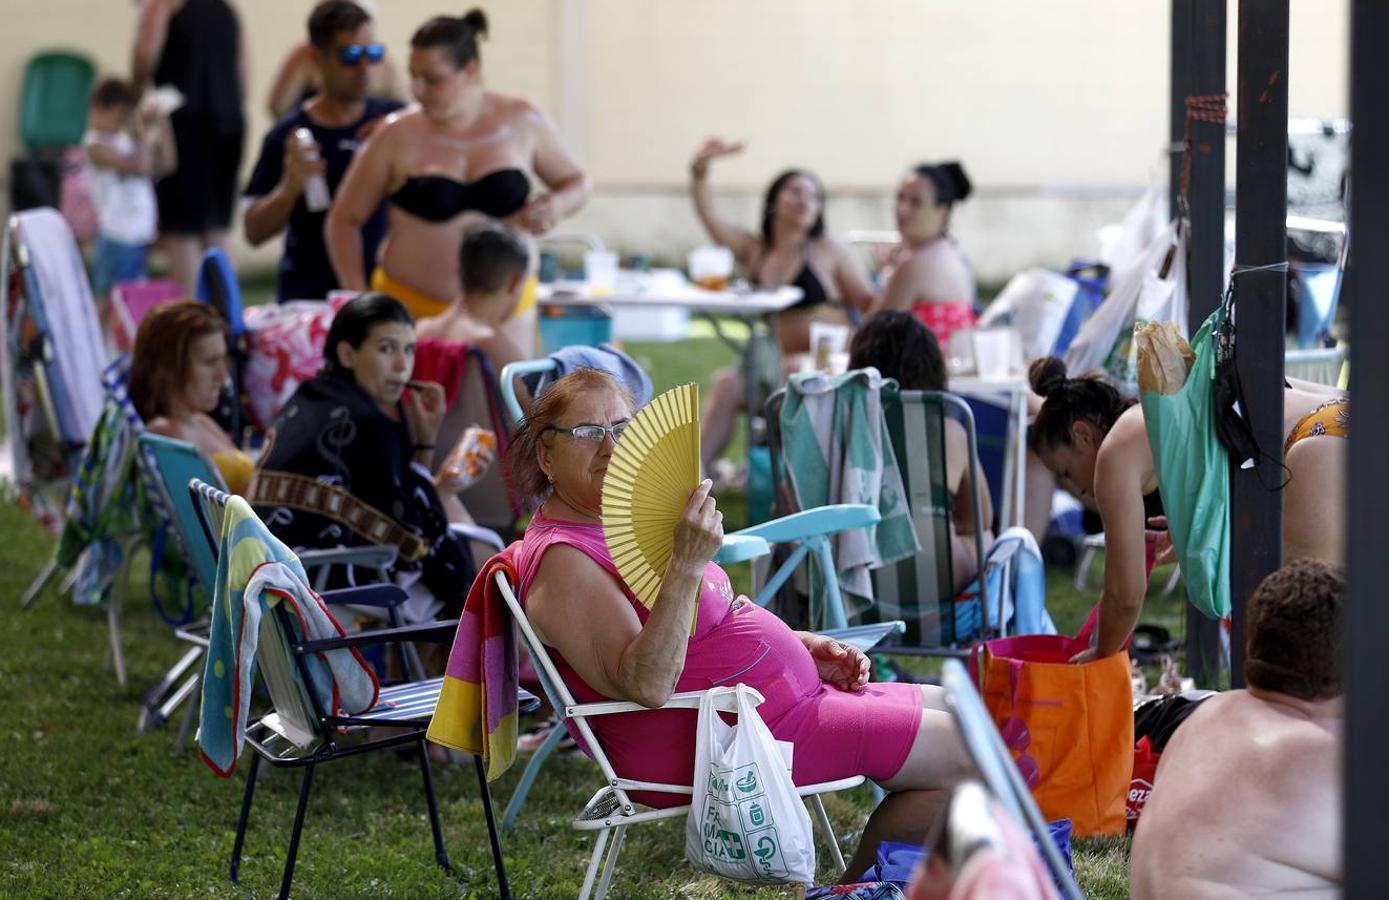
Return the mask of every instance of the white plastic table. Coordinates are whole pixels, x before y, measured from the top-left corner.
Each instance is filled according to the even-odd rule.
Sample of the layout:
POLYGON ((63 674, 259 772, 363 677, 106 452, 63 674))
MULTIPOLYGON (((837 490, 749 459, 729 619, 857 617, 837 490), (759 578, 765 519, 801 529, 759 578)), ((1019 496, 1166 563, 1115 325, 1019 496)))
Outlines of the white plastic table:
POLYGON ((1001 500, 1000 521, 1004 527, 1024 525, 1026 458, 1026 437, 1029 384, 1026 375, 1017 374, 995 377, 983 377, 976 375, 950 376, 948 386, 951 392, 993 401, 1002 399, 1008 410, 1010 419, 1008 452, 1005 457, 1004 478, 1004 496, 1001 500))
POLYGON ((760 326, 774 336, 776 315, 799 301, 804 293, 798 287, 786 286, 773 290, 741 290, 709 291, 696 287, 675 270, 658 270, 651 272, 621 271, 611 290, 595 291, 589 283, 580 281, 562 281, 538 285, 537 301, 540 306, 615 308, 657 307, 682 308, 708 319, 719 339, 739 354, 744 382, 749 446, 754 443, 753 421, 762 413, 757 407, 758 393, 757 375, 761 370, 756 329, 760 326), (741 343, 726 334, 716 316, 736 316, 747 322, 750 333, 747 342, 741 343))

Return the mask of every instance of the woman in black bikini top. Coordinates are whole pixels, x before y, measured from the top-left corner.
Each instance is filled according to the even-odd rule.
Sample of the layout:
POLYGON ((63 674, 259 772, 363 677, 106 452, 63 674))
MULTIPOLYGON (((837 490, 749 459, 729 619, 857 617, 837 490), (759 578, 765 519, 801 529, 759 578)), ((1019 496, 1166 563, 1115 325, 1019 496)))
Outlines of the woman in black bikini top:
POLYGON ((475 9, 462 17, 437 16, 420 27, 412 38, 409 65, 412 92, 420 105, 381 125, 349 167, 326 220, 328 252, 341 285, 348 290, 365 290, 358 226, 384 202, 389 202, 389 233, 381 248, 371 286, 399 298, 417 319, 440 313, 460 290, 458 258, 463 232, 480 217, 494 218, 533 234, 544 233, 585 203, 590 181, 564 146, 552 121, 526 101, 485 91, 481 82, 478 40, 486 34, 486 17, 475 9), (532 181, 543 190, 532 194, 532 181))
POLYGON ((731 250, 753 284, 769 290, 788 285, 802 289, 802 298, 779 317, 777 338, 785 356, 809 352, 809 324, 813 320, 847 324, 850 320, 846 306, 864 315, 871 311, 876 300, 861 264, 848 248, 826 235, 823 216, 824 189, 813 173, 797 169, 784 171, 770 184, 765 195, 759 232, 739 227, 716 213, 707 186, 707 170, 712 159, 740 152, 744 145, 715 138, 704 142, 691 165, 691 192, 695 210, 713 241, 731 250))
MULTIPOLYGON (((791 285, 803 291, 800 300, 777 316, 776 337, 783 359, 784 371, 796 371, 810 349, 810 326, 813 320, 847 325, 850 321, 849 308, 862 315, 871 312, 876 301, 861 263, 846 247, 825 234, 823 215, 824 191, 818 179, 808 171, 793 169, 782 173, 769 186, 765 196, 759 233, 744 229, 721 217, 714 209, 707 182, 708 166, 713 159, 742 151, 744 145, 715 138, 704 142, 691 164, 691 193, 696 212, 713 241, 731 250, 753 284, 766 290, 791 285)), ((728 368, 715 373, 702 416, 701 449, 706 473, 717 474, 714 463, 731 438, 737 413, 744 406, 745 386, 739 372, 728 368)))
POLYGON ((469 183, 442 175, 426 175, 412 176, 388 198, 391 204, 419 218, 432 222, 446 222, 465 211, 476 211, 495 219, 506 219, 520 211, 525 205, 530 189, 530 181, 520 169, 508 168, 493 171, 469 183))

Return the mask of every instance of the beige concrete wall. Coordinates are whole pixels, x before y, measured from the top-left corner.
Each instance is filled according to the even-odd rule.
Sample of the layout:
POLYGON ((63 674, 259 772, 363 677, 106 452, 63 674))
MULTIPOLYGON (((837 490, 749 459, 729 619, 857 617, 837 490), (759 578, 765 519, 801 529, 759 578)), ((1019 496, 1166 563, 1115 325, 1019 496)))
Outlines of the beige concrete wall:
MULTIPOLYGON (((773 173, 790 163, 814 168, 830 186, 832 228, 889 227, 891 185, 904 166, 921 159, 959 158, 967 164, 979 193, 958 211, 955 228, 986 278, 1002 278, 1026 265, 1092 252, 1094 225, 1113 219, 1162 166, 1167 117, 1168 0, 984 0, 968 3, 910 0, 512 0, 483 4, 493 20, 493 37, 484 50, 485 72, 493 88, 522 95, 549 109, 595 178, 595 197, 573 225, 593 230, 614 246, 677 258, 702 238, 684 195, 685 168, 695 144, 712 132, 748 139, 748 153, 716 166, 714 182, 730 214, 752 225, 759 192, 773 173)), ((14 1, 6 11, 8 40, 0 43, 0 122, 14 122, 22 61, 40 47, 72 45, 94 56, 104 71, 125 71, 136 5, 128 0, 14 1)), ((1292 0, 1290 108, 1293 115, 1325 117, 1346 115, 1348 0, 1292 0)), ((252 66, 248 167, 256 138, 268 124, 262 101, 281 56, 300 37, 311 0, 235 0, 248 34, 252 66)), ((378 28, 398 63, 403 63, 410 31, 441 6, 420 0, 378 0, 378 28)), ((1238 2, 1229 2, 1229 85, 1234 90, 1238 2)), ((13 127, 0 128, 0 153, 15 153, 13 127)), ((249 257, 253 263, 273 259, 274 248, 249 257)))
MULTIPOLYGON (((18 105, 24 65, 30 56, 40 50, 60 48, 83 52, 95 61, 99 75, 128 76, 137 9, 136 0, 8 0, 4 4, 4 40, 0 42, 0 158, 7 161, 18 152, 18 105)), ((492 36, 482 48, 486 81, 497 90, 525 96, 548 108, 555 82, 551 67, 555 46, 556 0, 508 0, 504 3, 481 3, 489 14, 492 36)), ((249 68, 248 126, 242 181, 254 163, 261 136, 271 123, 265 100, 271 83, 286 52, 306 37, 306 21, 314 0, 230 0, 240 17, 247 44, 249 68)), ((468 0, 459 0, 451 6, 432 0, 377 0, 377 31, 395 65, 404 73, 410 34, 430 16, 444 12, 456 15, 466 11, 468 0)), ((253 251, 238 240, 232 249, 243 267, 272 267, 280 254, 277 241, 253 251)), ((8 202, 8 185, 0 202, 8 202)), ((8 179, 7 167, 0 180, 8 179)))

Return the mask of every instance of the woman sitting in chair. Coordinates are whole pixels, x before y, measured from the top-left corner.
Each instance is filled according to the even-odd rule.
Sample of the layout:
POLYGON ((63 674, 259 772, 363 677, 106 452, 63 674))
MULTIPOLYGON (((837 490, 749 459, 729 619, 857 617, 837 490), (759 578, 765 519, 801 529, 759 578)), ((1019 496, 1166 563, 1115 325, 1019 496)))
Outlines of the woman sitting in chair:
MULTIPOLYGON (((901 311, 883 310, 868 318, 855 333, 850 345, 849 369, 874 367, 885 377, 895 379, 903 390, 942 391, 947 390, 945 362, 935 335, 912 315, 901 311)), ((980 568, 974 539, 975 521, 968 435, 962 423, 947 417, 945 424, 946 485, 950 495, 952 566, 954 585, 957 592, 975 578, 980 568)), ((994 542, 989 528, 994 517, 988 483, 980 480, 981 519, 987 529, 982 536, 985 550, 994 542)))
POLYGON ((414 365, 415 327, 409 312, 398 301, 382 293, 366 293, 350 301, 335 316, 324 345, 325 370, 299 386, 271 428, 248 498, 271 530, 294 549, 390 543, 398 548, 397 579, 408 589, 419 581, 443 607, 443 614, 456 614, 475 572, 466 543, 448 528, 450 520, 466 521, 466 514, 453 492, 457 488, 442 475, 432 476, 427 467, 434 454, 434 441, 445 410, 442 386, 409 381, 414 365))
MULTIPOLYGON (((968 760, 940 687, 898 683, 868 683, 868 660, 861 652, 823 636, 794 631, 744 596, 735 596, 727 574, 711 561, 723 538, 722 519, 705 480, 693 493, 674 534, 674 547, 654 609, 648 611, 623 584, 607 548, 600 519, 602 484, 617 441, 635 412, 631 397, 604 373, 582 369, 557 381, 536 400, 509 453, 511 476, 523 495, 543 500, 516 555, 518 595, 539 638, 555 651, 555 664, 578 701, 627 700, 655 709, 674 693, 742 682, 757 688, 767 700, 758 709, 776 738, 795 742, 793 779, 804 785, 864 774, 892 792, 871 816, 848 874, 851 879, 870 865, 882 839, 921 842, 946 789, 967 772, 968 760)), ((616 769, 626 777, 666 783, 692 779, 696 715, 688 710, 652 711, 598 718, 593 724, 616 769)), ((688 797, 637 793, 640 802, 665 807, 688 802, 688 797)))
MULTIPOLYGON (((711 138, 699 148, 691 165, 691 194, 697 215, 712 239, 730 250, 752 284, 769 291, 789 285, 802 291, 801 299, 777 317, 776 341, 784 358, 807 354, 810 348, 810 325, 814 320, 846 325, 850 320, 849 307, 865 315, 876 301, 862 266, 848 248, 825 233, 824 216, 825 191, 814 173, 792 168, 775 177, 765 193, 760 228, 756 233, 728 221, 715 210, 706 177, 712 160, 741 152, 744 144, 711 138)), ((701 446, 705 471, 709 472, 732 436, 737 413, 745 404, 744 385, 737 369, 726 369, 715 373, 703 414, 701 446)), ((772 379, 777 387, 785 380, 779 370, 772 379)), ((799 368, 799 362, 788 362, 790 372, 799 368)))
POLYGON ((955 203, 965 200, 971 194, 972 186, 959 162, 915 166, 903 177, 895 199, 895 217, 902 244, 894 249, 883 272, 886 278, 881 308, 909 311, 933 332, 939 342, 947 346, 953 331, 975 325, 975 286, 973 274, 958 244, 948 234, 949 220, 955 203))
MULTIPOLYGON (((1172 561, 1172 550, 1165 531, 1145 535, 1144 522, 1165 527, 1165 521, 1151 518, 1161 515, 1160 487, 1141 405, 1123 397, 1096 373, 1068 379, 1063 360, 1051 357, 1034 362, 1030 373, 1032 389, 1045 400, 1028 435, 1033 450, 1063 486, 1088 507, 1097 508, 1104 524, 1106 564, 1095 642, 1072 661, 1082 662, 1116 653, 1122 648, 1141 614, 1148 581, 1145 564, 1145 539, 1159 544, 1157 563, 1172 561)), ((1347 447, 1349 395, 1313 383, 1293 380, 1283 394, 1286 477, 1283 539, 1285 558, 1306 557, 1336 563, 1344 561, 1347 447)))
POLYGON ((217 408, 228 373, 227 326, 210 305, 194 300, 181 300, 157 306, 146 315, 138 327, 131 356, 128 393, 148 431, 192 443, 213 462, 231 493, 245 494, 253 473, 253 463, 209 414, 217 408))

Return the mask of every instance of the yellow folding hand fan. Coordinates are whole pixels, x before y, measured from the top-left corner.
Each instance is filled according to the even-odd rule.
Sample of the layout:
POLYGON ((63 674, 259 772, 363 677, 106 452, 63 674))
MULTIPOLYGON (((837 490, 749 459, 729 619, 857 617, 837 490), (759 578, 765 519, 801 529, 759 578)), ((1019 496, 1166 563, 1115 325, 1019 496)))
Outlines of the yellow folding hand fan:
POLYGON ((671 389, 655 398, 629 423, 609 462, 602 493, 602 521, 606 543, 621 577, 638 600, 649 609, 655 605, 664 571, 672 553, 674 528, 689 502, 689 492, 699 485, 699 410, 698 385, 688 384, 671 389))

